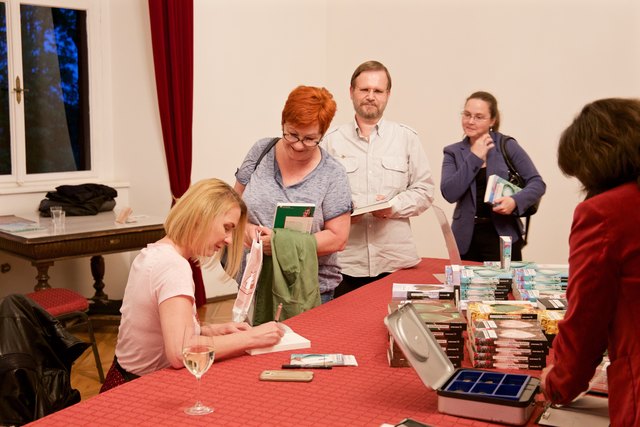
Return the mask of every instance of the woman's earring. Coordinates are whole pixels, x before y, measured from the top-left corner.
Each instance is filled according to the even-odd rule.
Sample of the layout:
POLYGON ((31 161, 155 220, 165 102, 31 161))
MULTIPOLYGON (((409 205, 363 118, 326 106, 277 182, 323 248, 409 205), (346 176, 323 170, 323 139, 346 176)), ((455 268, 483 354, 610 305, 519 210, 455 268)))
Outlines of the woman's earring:
POLYGON ((489 131, 490 129, 490 132, 493 132, 493 127, 490 127, 489 131))

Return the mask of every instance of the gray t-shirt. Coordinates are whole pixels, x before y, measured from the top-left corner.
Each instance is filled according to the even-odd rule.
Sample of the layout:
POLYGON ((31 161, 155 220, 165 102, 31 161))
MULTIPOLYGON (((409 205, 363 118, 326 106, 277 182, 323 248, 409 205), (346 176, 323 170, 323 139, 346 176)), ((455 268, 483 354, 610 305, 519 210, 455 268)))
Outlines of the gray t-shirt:
MULTIPOLYGON (((255 168, 256 161, 267 145, 274 138, 265 138, 258 141, 250 150, 236 173, 236 180, 245 186, 243 198, 248 208, 248 218, 250 223, 273 227, 273 223, 276 204, 280 202, 301 203, 312 203, 316 205, 311 233, 323 230, 325 221, 351 211, 351 191, 345 169, 323 149, 319 147, 322 157, 318 166, 301 181, 285 188, 278 164, 275 161, 275 148, 271 149, 255 168)), ((342 279, 336 253, 318 257, 320 293, 334 289, 342 279)))

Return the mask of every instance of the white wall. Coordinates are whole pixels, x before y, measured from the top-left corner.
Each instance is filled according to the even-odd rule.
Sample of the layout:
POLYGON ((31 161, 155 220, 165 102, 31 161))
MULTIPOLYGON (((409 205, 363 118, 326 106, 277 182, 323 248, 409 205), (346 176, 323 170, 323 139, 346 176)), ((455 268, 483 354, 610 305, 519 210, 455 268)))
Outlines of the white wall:
MULTIPOLYGON (((368 59, 379 59, 392 72, 393 88, 386 118, 408 124, 419 132, 431 163, 435 180, 439 186, 443 146, 461 139, 460 114, 466 96, 476 90, 488 90, 498 97, 502 114, 502 131, 517 138, 533 159, 549 187, 538 214, 533 218, 530 243, 525 250, 525 258, 541 262, 567 262, 567 240, 573 209, 581 197, 576 181, 562 177, 556 165, 557 138, 586 101, 613 96, 640 97, 640 3, 634 0, 521 0, 516 2, 504 0, 308 0, 195 0, 195 64, 193 181, 214 175, 233 183, 235 170, 251 145, 259 138, 280 133, 280 113, 287 95, 297 84, 322 85, 331 90, 339 105, 334 125, 353 119, 352 107, 348 97, 349 78, 355 66, 368 59)), ((112 125, 108 131, 114 140, 114 179, 130 183, 127 199, 134 211, 163 215, 169 210, 170 195, 156 101, 147 4, 146 0, 104 0, 108 1, 107 28, 110 62, 107 81, 112 125)), ((446 256, 433 213, 427 212, 412 221, 421 256, 446 256)), ((0 254, 0 263, 11 261, 12 272, 0 275, 0 297, 19 283, 33 284, 35 271, 27 262, 0 254)), ((53 282, 64 276, 66 283, 89 283, 88 259, 56 264, 51 273, 53 282)), ((130 253, 113 268, 107 257, 106 290, 112 297, 121 296, 130 253)), ((232 292, 233 286, 219 286, 213 274, 207 274, 208 295, 232 292)), ((436 202, 450 215, 454 207, 442 200, 438 189, 436 202)), ((3 211, 7 196, 0 196, 3 211)), ((18 204, 31 204, 25 197, 18 204)))

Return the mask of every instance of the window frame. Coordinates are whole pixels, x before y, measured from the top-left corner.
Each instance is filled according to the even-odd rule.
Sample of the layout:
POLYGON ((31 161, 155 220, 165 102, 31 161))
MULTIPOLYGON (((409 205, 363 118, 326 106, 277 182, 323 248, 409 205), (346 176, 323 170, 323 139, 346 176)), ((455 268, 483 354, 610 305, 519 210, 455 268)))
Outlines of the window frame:
MULTIPOLYGON (((32 186, 53 188, 63 182, 68 183, 104 180, 104 160, 105 140, 103 132, 105 128, 105 113, 108 109, 104 102, 107 91, 104 68, 109 50, 104 26, 106 7, 102 0, 0 0, 5 5, 7 28, 9 97, 10 101, 9 110, 10 122, 12 174, 0 175, 0 193, 4 188, 14 194, 16 189, 24 188, 26 192, 32 186), (74 9, 86 11, 87 42, 89 123, 91 169, 84 171, 77 171, 31 174, 26 173, 25 121, 24 112, 24 102, 17 104, 13 91, 17 75, 23 83, 20 29, 20 5, 25 5, 74 9)), ((106 156, 107 161, 111 156, 106 156)))

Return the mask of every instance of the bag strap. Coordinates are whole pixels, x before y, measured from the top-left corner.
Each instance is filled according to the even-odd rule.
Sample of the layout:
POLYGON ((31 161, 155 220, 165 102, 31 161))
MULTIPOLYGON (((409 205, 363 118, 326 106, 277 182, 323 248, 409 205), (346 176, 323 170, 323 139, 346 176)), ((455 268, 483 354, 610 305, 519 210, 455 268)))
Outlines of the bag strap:
POLYGON ((506 146, 506 141, 513 138, 507 135, 501 135, 500 144, 500 148, 504 159, 507 166, 511 174, 516 176, 520 182, 525 182, 521 175, 517 172, 509 155, 506 146))
POLYGON ((265 148, 258 158, 255 165, 254 166, 254 170, 252 171, 255 171, 257 167, 264 157, 276 144, 279 141, 280 137, 275 137, 277 138, 273 138, 265 148))
MULTIPOLYGON (((524 180, 517 171, 514 166, 506 148, 506 141, 513 138, 507 135, 501 134, 500 144, 500 148, 504 159, 507 166, 511 174, 517 176, 520 182, 524 182, 524 180)), ((523 246, 527 245, 527 240, 530 222, 530 216, 525 216, 524 232, 522 237, 523 241, 523 246)))

